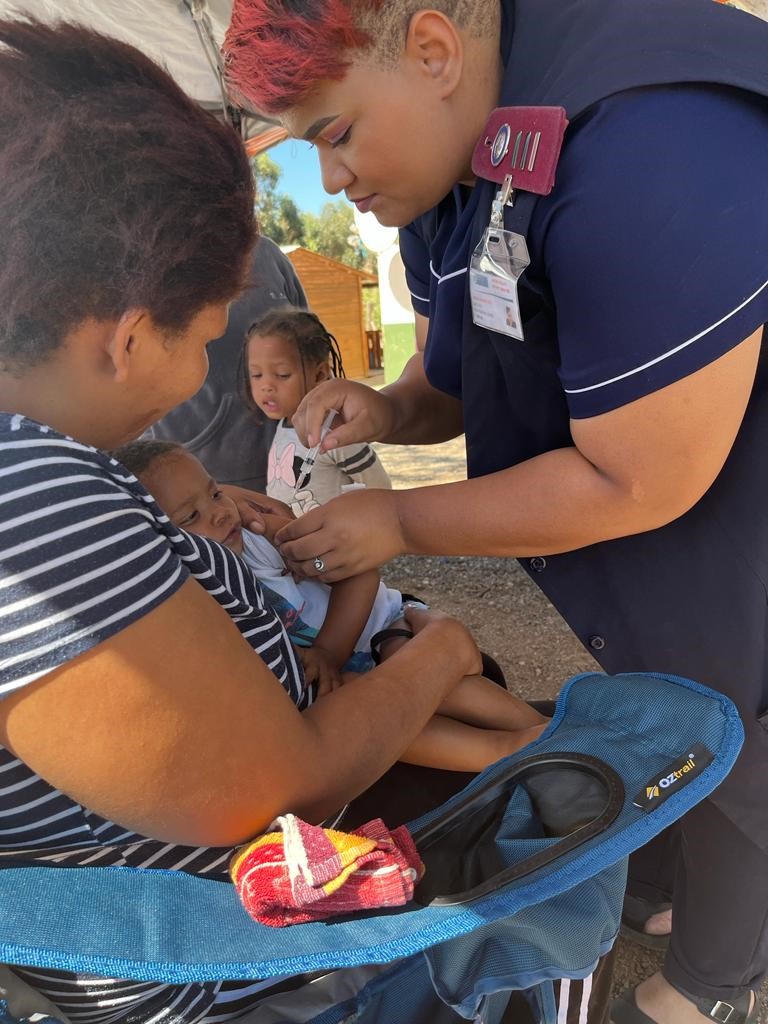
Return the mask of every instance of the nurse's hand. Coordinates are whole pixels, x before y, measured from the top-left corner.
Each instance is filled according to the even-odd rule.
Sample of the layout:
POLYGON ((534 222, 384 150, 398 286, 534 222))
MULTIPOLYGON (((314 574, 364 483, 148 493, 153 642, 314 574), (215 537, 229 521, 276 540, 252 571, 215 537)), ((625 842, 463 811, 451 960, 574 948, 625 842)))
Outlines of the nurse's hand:
POLYGON ((382 440, 392 432, 395 416, 393 403, 387 396, 361 383, 339 379, 332 379, 318 385, 305 396, 292 418, 292 422, 302 442, 311 448, 319 442, 321 427, 329 410, 337 410, 340 415, 323 441, 321 448, 323 452, 350 444, 382 440))
POLYGON ((332 583, 380 566, 398 555, 406 553, 397 506, 397 491, 371 489, 348 492, 309 512, 281 529, 275 537, 275 543, 289 568, 306 577, 320 577, 323 582, 332 583), (322 561, 322 568, 315 564, 316 560, 322 561))

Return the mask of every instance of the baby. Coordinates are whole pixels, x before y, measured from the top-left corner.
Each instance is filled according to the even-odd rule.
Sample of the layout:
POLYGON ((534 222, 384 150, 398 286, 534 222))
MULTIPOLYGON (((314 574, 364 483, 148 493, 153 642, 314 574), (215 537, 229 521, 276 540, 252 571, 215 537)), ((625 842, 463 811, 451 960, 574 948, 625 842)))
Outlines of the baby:
MULTIPOLYGON (((267 538, 243 529, 237 507, 196 458, 181 445, 162 441, 136 441, 114 452, 114 457, 135 475, 177 527, 223 544, 239 555, 253 571, 294 643, 300 648, 307 680, 320 696, 342 683, 342 671, 366 671, 380 658, 391 656, 411 632, 403 614, 404 602, 401 592, 385 587, 374 570, 329 586, 315 580, 293 580, 276 549, 267 538)), ((447 770, 478 771, 537 738, 548 721, 530 706, 490 680, 478 675, 463 679, 404 756, 403 761, 447 770)), ((273 535, 286 520, 266 516, 268 530, 273 535)))

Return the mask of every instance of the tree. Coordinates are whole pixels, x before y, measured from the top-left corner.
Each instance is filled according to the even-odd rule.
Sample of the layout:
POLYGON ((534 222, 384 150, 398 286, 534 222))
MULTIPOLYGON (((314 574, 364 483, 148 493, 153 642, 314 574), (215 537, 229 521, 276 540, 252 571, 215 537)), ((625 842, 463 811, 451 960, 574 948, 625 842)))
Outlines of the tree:
POLYGON ((256 186, 256 199, 255 208, 261 232, 279 245, 301 245, 355 268, 375 272, 374 258, 362 245, 350 205, 342 200, 326 202, 318 215, 301 212, 292 198, 278 189, 281 173, 280 166, 264 152, 251 158, 251 165, 256 186))
POLYGON ((304 222, 300 211, 291 197, 278 191, 278 187, 281 171, 279 167, 265 152, 252 157, 250 162, 256 186, 256 199, 255 208, 261 234, 265 235, 279 245, 305 245, 304 222))
POLYGON ((324 205, 319 215, 304 213, 305 246, 311 250, 339 261, 356 269, 369 269, 369 255, 360 242, 359 235, 354 221, 352 208, 341 199, 324 205))

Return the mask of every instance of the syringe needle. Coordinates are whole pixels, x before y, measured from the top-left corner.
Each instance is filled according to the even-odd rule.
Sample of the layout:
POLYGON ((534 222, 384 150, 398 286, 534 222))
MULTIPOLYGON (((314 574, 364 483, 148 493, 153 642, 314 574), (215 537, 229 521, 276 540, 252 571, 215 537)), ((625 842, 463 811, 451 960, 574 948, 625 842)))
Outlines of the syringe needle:
POLYGON ((294 489, 294 499, 306 480, 310 473, 318 456, 322 442, 330 430, 333 422, 336 416, 340 415, 338 411, 334 409, 330 409, 327 413, 320 430, 320 441, 311 449, 308 452, 302 463, 296 482, 294 489))

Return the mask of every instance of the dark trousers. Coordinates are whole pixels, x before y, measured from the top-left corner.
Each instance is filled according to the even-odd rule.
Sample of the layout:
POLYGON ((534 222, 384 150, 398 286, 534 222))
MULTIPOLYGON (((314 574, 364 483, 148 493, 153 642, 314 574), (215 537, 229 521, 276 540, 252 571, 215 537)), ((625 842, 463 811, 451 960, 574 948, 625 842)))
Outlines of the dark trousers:
MULTIPOLYGON (((585 1019, 587 1024, 609 1024, 609 1017, 613 972, 616 950, 616 946, 600 960, 594 973, 586 982, 572 981, 565 984, 559 981, 554 982, 556 1004, 558 1011, 558 1020, 562 1020, 566 1024, 583 1024, 585 1019), (586 1019, 582 1014, 585 1002, 587 1010, 586 1019)), ((524 992, 513 992, 501 1024, 538 1024, 524 992)))
POLYGON ((726 1001, 758 988, 768 969, 768 855, 707 799, 693 809, 681 820, 630 858, 629 887, 633 894, 659 902, 671 900, 673 905, 673 930, 663 970, 667 980, 692 994, 726 1001))

